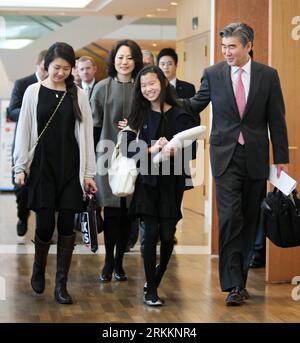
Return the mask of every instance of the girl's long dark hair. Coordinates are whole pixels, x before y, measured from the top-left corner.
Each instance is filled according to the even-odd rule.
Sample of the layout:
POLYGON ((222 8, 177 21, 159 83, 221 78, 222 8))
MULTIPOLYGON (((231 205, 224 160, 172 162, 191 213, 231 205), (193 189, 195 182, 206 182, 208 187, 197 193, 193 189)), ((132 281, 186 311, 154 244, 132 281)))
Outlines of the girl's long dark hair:
MULTIPOLYGON (((44 67, 47 72, 49 65, 55 58, 61 58, 67 61, 71 66, 71 68, 75 67, 75 62, 76 60, 75 53, 72 47, 66 43, 62 42, 56 42, 49 48, 45 57, 44 67)), ((82 114, 78 102, 77 87, 74 82, 74 78, 72 74, 70 68, 70 74, 65 80, 66 87, 68 94, 70 94, 72 100, 75 118, 80 121, 82 121, 82 114)))
POLYGON ((128 119, 130 127, 135 130, 140 130, 147 118, 148 113, 151 108, 151 103, 142 95, 141 88, 141 77, 149 73, 153 73, 157 75, 161 85, 160 102, 160 109, 163 116, 164 116, 164 102, 172 106, 180 107, 181 106, 177 99, 178 99, 174 88, 169 82, 160 68, 156 66, 147 66, 140 71, 136 78, 135 83, 134 89, 133 102, 131 112, 128 119))

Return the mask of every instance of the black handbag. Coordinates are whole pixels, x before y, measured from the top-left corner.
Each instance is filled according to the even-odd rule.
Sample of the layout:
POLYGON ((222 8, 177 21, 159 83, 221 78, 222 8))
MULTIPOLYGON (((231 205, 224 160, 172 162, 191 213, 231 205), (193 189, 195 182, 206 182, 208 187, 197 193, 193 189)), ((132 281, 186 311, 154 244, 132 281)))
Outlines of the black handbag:
POLYGON ((274 188, 273 192, 269 192, 264 200, 263 199, 261 210, 262 220, 262 224, 266 231, 266 236, 276 245, 283 248, 300 246, 300 200, 297 196, 297 191, 295 190, 288 196, 286 196, 276 188, 274 188))
POLYGON ((104 230, 104 222, 101 215, 101 209, 95 196, 90 193, 86 193, 84 205, 84 209, 82 212, 75 214, 75 229, 81 231, 83 243, 88 246, 91 251, 95 253, 98 249, 98 234, 104 230))

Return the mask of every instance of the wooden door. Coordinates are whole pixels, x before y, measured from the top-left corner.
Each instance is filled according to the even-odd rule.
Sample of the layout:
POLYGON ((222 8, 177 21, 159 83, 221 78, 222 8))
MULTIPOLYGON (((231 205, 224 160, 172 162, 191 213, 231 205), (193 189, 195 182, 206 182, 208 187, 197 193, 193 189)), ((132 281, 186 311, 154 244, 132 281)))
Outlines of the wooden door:
MULTIPOLYGON (((271 30, 270 35, 269 64, 278 70, 281 82, 286 108, 286 117, 288 129, 290 161, 289 170, 289 174, 294 178, 300 182, 300 133, 300 121, 299 117, 300 101, 299 91, 300 87, 300 19, 299 15, 300 11, 300 4, 299 0, 291 0, 287 1, 277 0, 270 1, 270 24, 271 30)), ((278 248, 269 241, 267 241, 267 255, 266 280, 270 282, 282 282, 286 281, 290 282, 294 276, 300 275, 300 247, 287 249, 278 248)))
MULTIPOLYGON (((194 189, 184 193, 183 207, 202 215, 205 215, 205 201, 208 197, 207 191, 208 189, 209 161, 207 146, 206 142, 208 141, 209 131, 209 109, 207 109, 201 113, 201 123, 207 127, 207 131, 203 138, 198 141, 197 159, 191 162, 191 169, 194 171, 193 176, 193 183, 195 187, 194 189)), ((184 62, 183 66, 184 70, 183 69, 184 80, 192 83, 195 85, 196 91, 199 89, 200 81, 203 71, 209 64, 209 32, 204 32, 181 42, 181 50, 182 58, 184 62)))

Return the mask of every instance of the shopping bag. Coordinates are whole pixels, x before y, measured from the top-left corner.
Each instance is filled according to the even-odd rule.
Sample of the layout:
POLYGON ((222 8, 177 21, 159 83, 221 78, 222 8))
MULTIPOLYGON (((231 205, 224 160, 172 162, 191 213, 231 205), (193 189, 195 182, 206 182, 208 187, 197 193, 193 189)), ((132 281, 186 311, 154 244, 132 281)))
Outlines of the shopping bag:
POLYGON ((81 212, 76 214, 75 219, 75 229, 77 228, 81 233, 83 242, 91 251, 95 253, 98 249, 98 234, 102 232, 104 228, 104 223, 100 211, 101 209, 96 199, 95 195, 90 193, 86 193, 84 206, 84 210, 81 212))

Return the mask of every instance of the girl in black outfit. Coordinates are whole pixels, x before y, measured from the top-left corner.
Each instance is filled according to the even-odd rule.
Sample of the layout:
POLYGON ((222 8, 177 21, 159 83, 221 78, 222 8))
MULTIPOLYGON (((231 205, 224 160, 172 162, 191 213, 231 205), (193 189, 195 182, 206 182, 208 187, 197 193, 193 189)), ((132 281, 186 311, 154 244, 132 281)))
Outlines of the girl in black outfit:
POLYGON ((164 303, 158 296, 157 289, 167 267, 174 245, 174 236, 177 222, 182 218, 181 205, 183 193, 186 188, 185 183, 186 176, 182 173, 178 175, 174 174, 175 161, 174 157, 177 151, 166 146, 169 140, 177 133, 197 125, 194 117, 180 108, 175 99, 173 89, 161 70, 154 65, 143 69, 138 75, 136 80, 132 113, 129 118, 129 126, 139 133, 138 142, 136 142, 136 133, 128 131, 124 137, 128 138, 125 145, 125 138, 122 141, 122 150, 126 148, 127 157, 133 157, 142 156, 140 163, 140 173, 138 177, 130 209, 132 215, 142 218, 145 223, 145 235, 144 264, 146 279, 144 290, 144 303, 150 306, 158 306, 164 303), (152 175, 142 168, 142 159, 148 160, 148 167, 152 162, 152 156, 159 151, 170 158, 158 166, 159 173, 152 175), (156 267, 156 248, 158 235, 160 239, 160 258, 159 263, 156 267), (170 173, 163 175, 162 171, 165 163, 170 164, 170 173), (132 149, 136 143, 136 148, 132 149))
POLYGON ((45 58, 45 68, 48 72, 49 77, 42 82, 29 86, 24 96, 16 138, 15 159, 15 182, 20 185, 24 184, 27 167, 23 162, 28 160, 32 142, 36 142, 39 135, 46 128, 36 147, 32 163, 30 169, 28 207, 36 213, 35 253, 31 285, 35 293, 43 293, 45 288, 45 268, 51 240, 55 227, 55 212, 58 212, 57 224, 58 232, 57 255, 57 267, 55 291, 55 298, 58 303, 65 304, 72 304, 72 299, 66 288, 69 270, 74 246, 75 236, 73 231, 75 213, 81 211, 83 207, 83 191, 96 192, 97 188, 93 178, 95 174, 95 159, 93 149, 93 138, 91 113, 87 97, 75 84, 71 71, 75 64, 75 54, 73 48, 65 43, 55 43, 49 48, 45 58), (62 101, 50 124, 46 126, 57 105, 62 98, 62 101))

